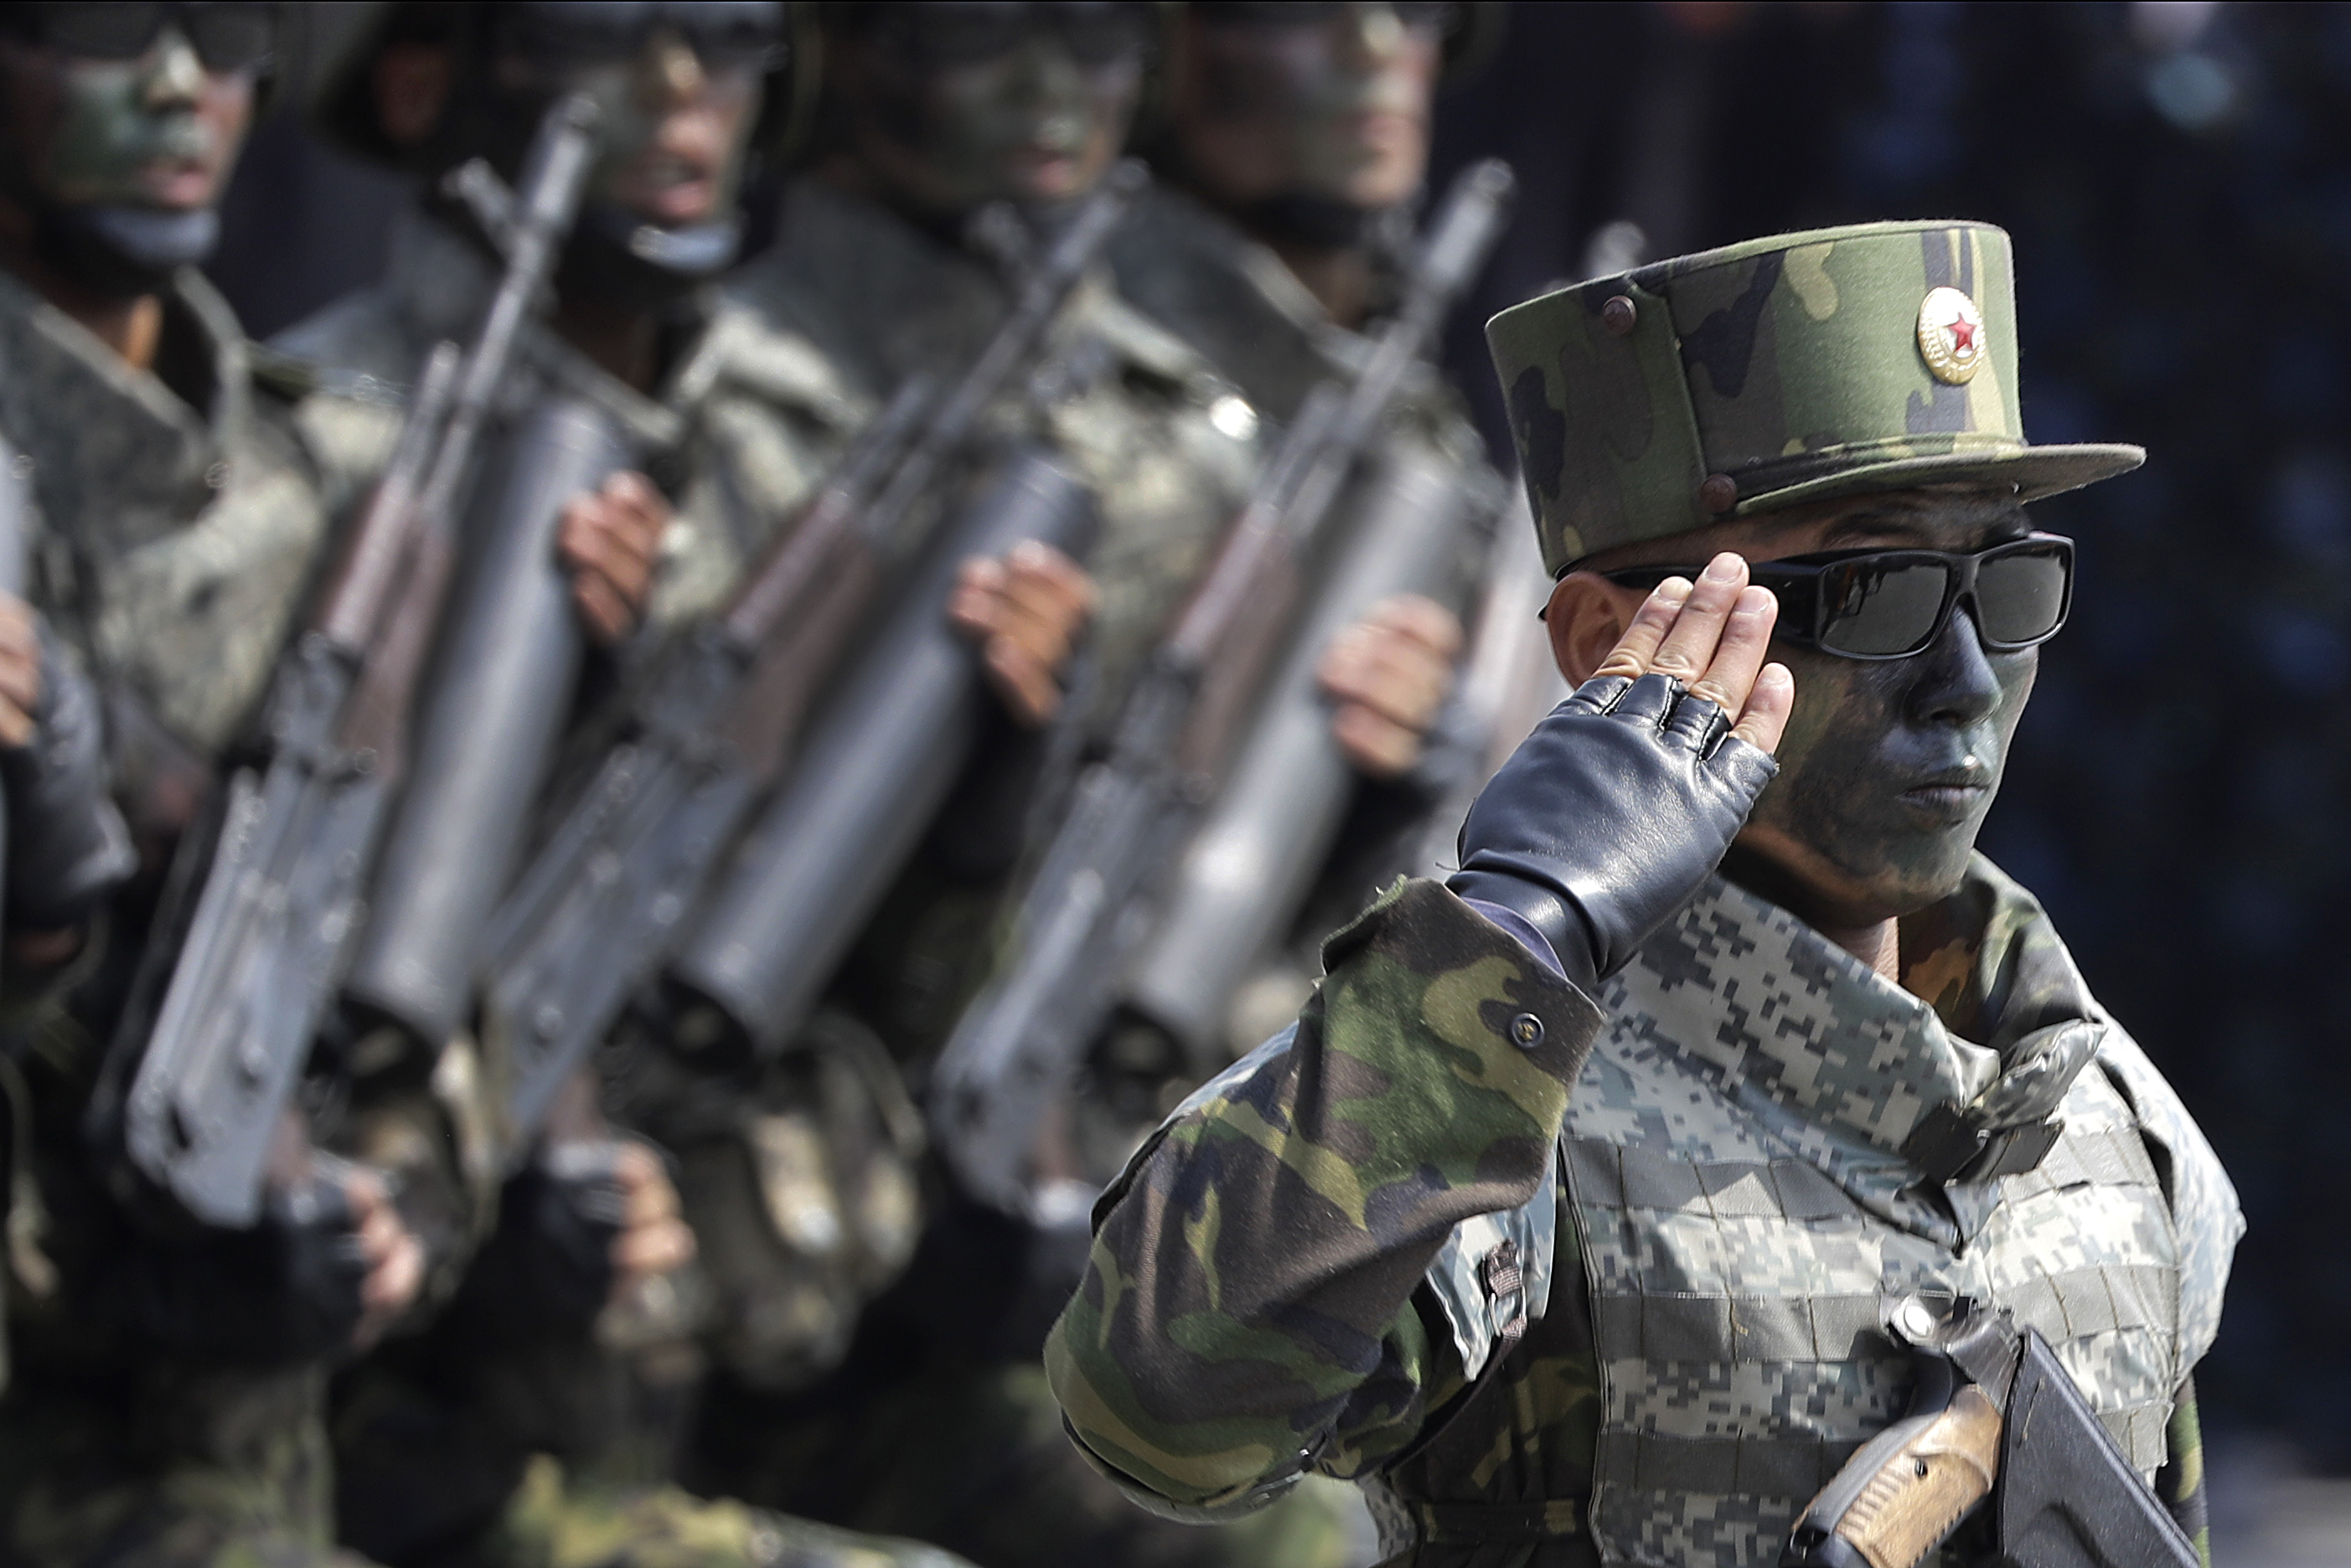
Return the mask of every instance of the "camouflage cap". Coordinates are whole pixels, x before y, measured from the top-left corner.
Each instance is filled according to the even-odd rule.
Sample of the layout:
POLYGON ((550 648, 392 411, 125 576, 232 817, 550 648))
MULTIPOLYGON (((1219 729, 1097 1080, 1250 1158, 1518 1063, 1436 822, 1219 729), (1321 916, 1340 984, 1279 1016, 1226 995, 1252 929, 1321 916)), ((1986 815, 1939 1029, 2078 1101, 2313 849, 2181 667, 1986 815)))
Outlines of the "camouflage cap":
POLYGON ((1663 262, 1549 294, 1497 315, 1486 327, 1548 569, 1555 575, 1582 556, 1823 498, 1932 483, 1978 482, 2011 487, 2025 502, 2114 476, 2142 463, 2145 451, 2130 445, 2028 446, 2020 417, 2010 236, 1986 223, 1878 223, 1782 235, 1663 262))

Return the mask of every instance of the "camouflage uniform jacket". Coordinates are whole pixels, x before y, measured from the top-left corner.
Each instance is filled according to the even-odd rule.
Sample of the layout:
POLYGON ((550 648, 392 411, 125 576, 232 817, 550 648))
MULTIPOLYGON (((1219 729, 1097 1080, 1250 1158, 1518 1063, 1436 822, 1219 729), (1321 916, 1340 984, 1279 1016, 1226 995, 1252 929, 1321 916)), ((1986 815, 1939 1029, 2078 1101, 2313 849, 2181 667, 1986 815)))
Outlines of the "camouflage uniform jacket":
POLYGON ((1907 1362, 1876 1329, 1879 1294, 1939 1287, 2008 1307, 2047 1336, 2141 1470, 2194 1459, 2192 1414, 2174 1402, 2212 1337, 2240 1219, 2228 1180, 2167 1085, 2094 1002, 2031 898, 1980 860, 1959 894, 1905 923, 1899 990, 1786 914, 1717 880, 1601 992, 1604 1014, 1437 888, 1411 883, 1332 943, 1330 977, 1296 1029, 1194 1096, 1103 1199, 1089 1279, 1053 1334, 1047 1365, 1086 1449, 1140 1494, 1209 1511, 1244 1506, 1304 1468, 1366 1479, 1389 1550, 1415 1563, 1744 1564, 1773 1562, 1798 1511, 1862 1440, 1903 1411, 1907 1362), (2034 1169, 1987 1182, 1927 1182, 1899 1148, 1935 1106, 2027 1105, 2064 1123, 2058 1143, 2034 1169), (1478 1267, 1506 1236, 1520 1244, 1519 1272, 1478 1267), (1571 1085, 1563 1076, 1583 1038, 1595 1045, 1571 1085))
MULTIPOLYGON (((0 429, 24 455, 35 499, 30 597, 94 672, 105 697, 116 786, 152 875, 192 815, 212 763, 251 722, 328 533, 311 466, 273 397, 250 380, 246 343, 226 306, 196 273, 184 272, 167 289, 155 371, 138 370, 11 275, 0 275, 0 429)), ((171 1292, 181 1245, 136 1222, 116 1200, 84 1132, 119 995, 137 961, 152 876, 118 900, 58 1009, 11 1023, 5 1054, 15 1122, 9 1324, 17 1376, 0 1407, 0 1557, 9 1561, 201 1562, 245 1551, 322 1558, 329 1552, 317 1365, 271 1365, 269 1347, 193 1345, 171 1292)))

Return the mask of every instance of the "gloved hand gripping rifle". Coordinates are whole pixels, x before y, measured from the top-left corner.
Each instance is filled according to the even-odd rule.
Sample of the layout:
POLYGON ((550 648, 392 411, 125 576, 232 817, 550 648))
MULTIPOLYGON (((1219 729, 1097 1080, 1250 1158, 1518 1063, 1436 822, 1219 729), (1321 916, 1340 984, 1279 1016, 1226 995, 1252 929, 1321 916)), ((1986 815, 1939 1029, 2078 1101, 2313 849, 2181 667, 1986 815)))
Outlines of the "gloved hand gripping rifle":
MULTIPOLYGON (((225 1227, 247 1227, 259 1216, 269 1147, 339 977, 392 794, 404 772, 410 705, 451 576, 457 517, 474 474, 477 437, 507 376, 527 316, 540 305, 593 161, 596 109, 584 96, 559 100, 543 119, 507 213, 504 273, 470 351, 439 344, 420 378, 392 462, 369 501, 317 619, 279 664, 267 711, 268 765, 233 775, 221 827, 124 1109, 131 1162, 198 1220, 225 1227)), ((146 1011, 134 1005, 125 1024, 135 1031, 146 1011)))
POLYGON ((667 955, 711 873, 786 763, 806 712, 897 567, 922 545, 922 506, 979 431, 981 416, 1035 354, 1144 178, 1139 165, 1115 169, 1022 275, 1010 313, 974 362, 943 396, 927 378, 911 379, 764 560, 724 614, 687 639, 646 702, 642 734, 614 750, 494 919, 488 934, 483 1026, 514 1064, 504 1133, 510 1150, 525 1148, 558 1090, 667 955))
POLYGON ((929 1094, 935 1129, 955 1173, 972 1195, 1014 1214, 1026 1211, 1026 1161, 1044 1111, 1071 1080, 1112 1007, 1127 955, 1150 918, 1155 888, 1189 836, 1238 718, 1257 690, 1300 593, 1299 563, 1310 556, 1342 487, 1381 431, 1391 404, 1501 229, 1513 182, 1506 166, 1490 161, 1466 171, 1448 192, 1410 269, 1405 303, 1353 381, 1326 383, 1311 395, 1123 709, 1109 756, 1082 774, 1069 816, 1045 851, 1016 916, 1014 957, 967 1009, 935 1069, 929 1094))

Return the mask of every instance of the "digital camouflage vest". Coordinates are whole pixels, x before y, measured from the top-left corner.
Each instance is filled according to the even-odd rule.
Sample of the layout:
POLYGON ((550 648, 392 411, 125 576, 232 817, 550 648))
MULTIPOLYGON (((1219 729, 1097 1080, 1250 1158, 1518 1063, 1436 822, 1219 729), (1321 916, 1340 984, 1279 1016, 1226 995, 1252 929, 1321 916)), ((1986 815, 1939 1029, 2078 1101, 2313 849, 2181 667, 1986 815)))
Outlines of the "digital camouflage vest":
MULTIPOLYGON (((2211 1341, 2237 1218, 2233 1195, 2209 1148, 2128 1037, 2098 1010, 2036 904, 1980 860, 1950 936, 1905 926, 1905 978, 1937 992, 1942 1009, 1892 984, 1790 915, 1717 880, 1599 998, 1612 1017, 1573 1094, 1561 1141, 1564 1210, 1587 1288, 1601 1407, 1588 1509, 1557 1510, 1559 1529, 1589 1533, 1604 1562, 1713 1568, 1772 1562, 1803 1505, 1865 1440, 1904 1412, 1911 1383, 1907 1353, 1880 1330, 1885 1298, 1922 1291, 2003 1305, 2044 1334, 2136 1466, 2149 1477, 2163 1461, 2172 1397, 2211 1341), (1984 1180, 1933 1184, 1901 1149, 1937 1106, 1997 1105, 2031 1079, 2064 1131, 2033 1169, 1984 1180), (1988 1020, 1981 1046, 1947 1028, 1946 1017, 1988 1020)), ((1490 1343, 1463 1303, 1457 1247, 1431 1272, 1468 1364, 1482 1364, 1490 1343)))

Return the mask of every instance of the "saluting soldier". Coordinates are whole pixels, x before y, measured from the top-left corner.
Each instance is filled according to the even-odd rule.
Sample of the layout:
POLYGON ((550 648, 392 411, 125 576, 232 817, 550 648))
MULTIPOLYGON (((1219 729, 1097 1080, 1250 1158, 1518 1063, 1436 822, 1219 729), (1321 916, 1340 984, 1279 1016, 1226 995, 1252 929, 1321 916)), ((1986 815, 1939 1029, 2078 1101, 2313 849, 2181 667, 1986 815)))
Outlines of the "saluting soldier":
MULTIPOLYGON (((2033 530, 2028 503, 2137 467, 2133 446, 2028 446, 2021 431, 2009 237, 1984 224, 1887 223, 1770 238, 1592 281, 1504 312, 1489 327, 1553 591, 1547 623, 1559 669, 1581 688, 1519 750, 1468 815, 1455 877, 1402 884, 1327 944, 1328 978, 1296 1022, 1168 1120, 1106 1198, 1086 1282, 1052 1334, 1046 1359, 1064 1411, 1089 1455, 1146 1505, 1196 1518, 1246 1511, 1311 1470, 1362 1480, 1396 1563, 1775 1564, 1809 1501, 1922 1387, 1911 1360, 1975 1308, 2039 1333, 2142 1481, 2199 1533, 2201 1469, 2191 1374, 2213 1339, 2240 1216, 2230 1183, 2177 1096, 2092 995, 2034 898, 1973 850, 2042 655, 2071 603, 2073 545, 2033 530)), ((1949 1563, 1992 1560, 1989 1508, 1943 1550, 1949 1563)))

